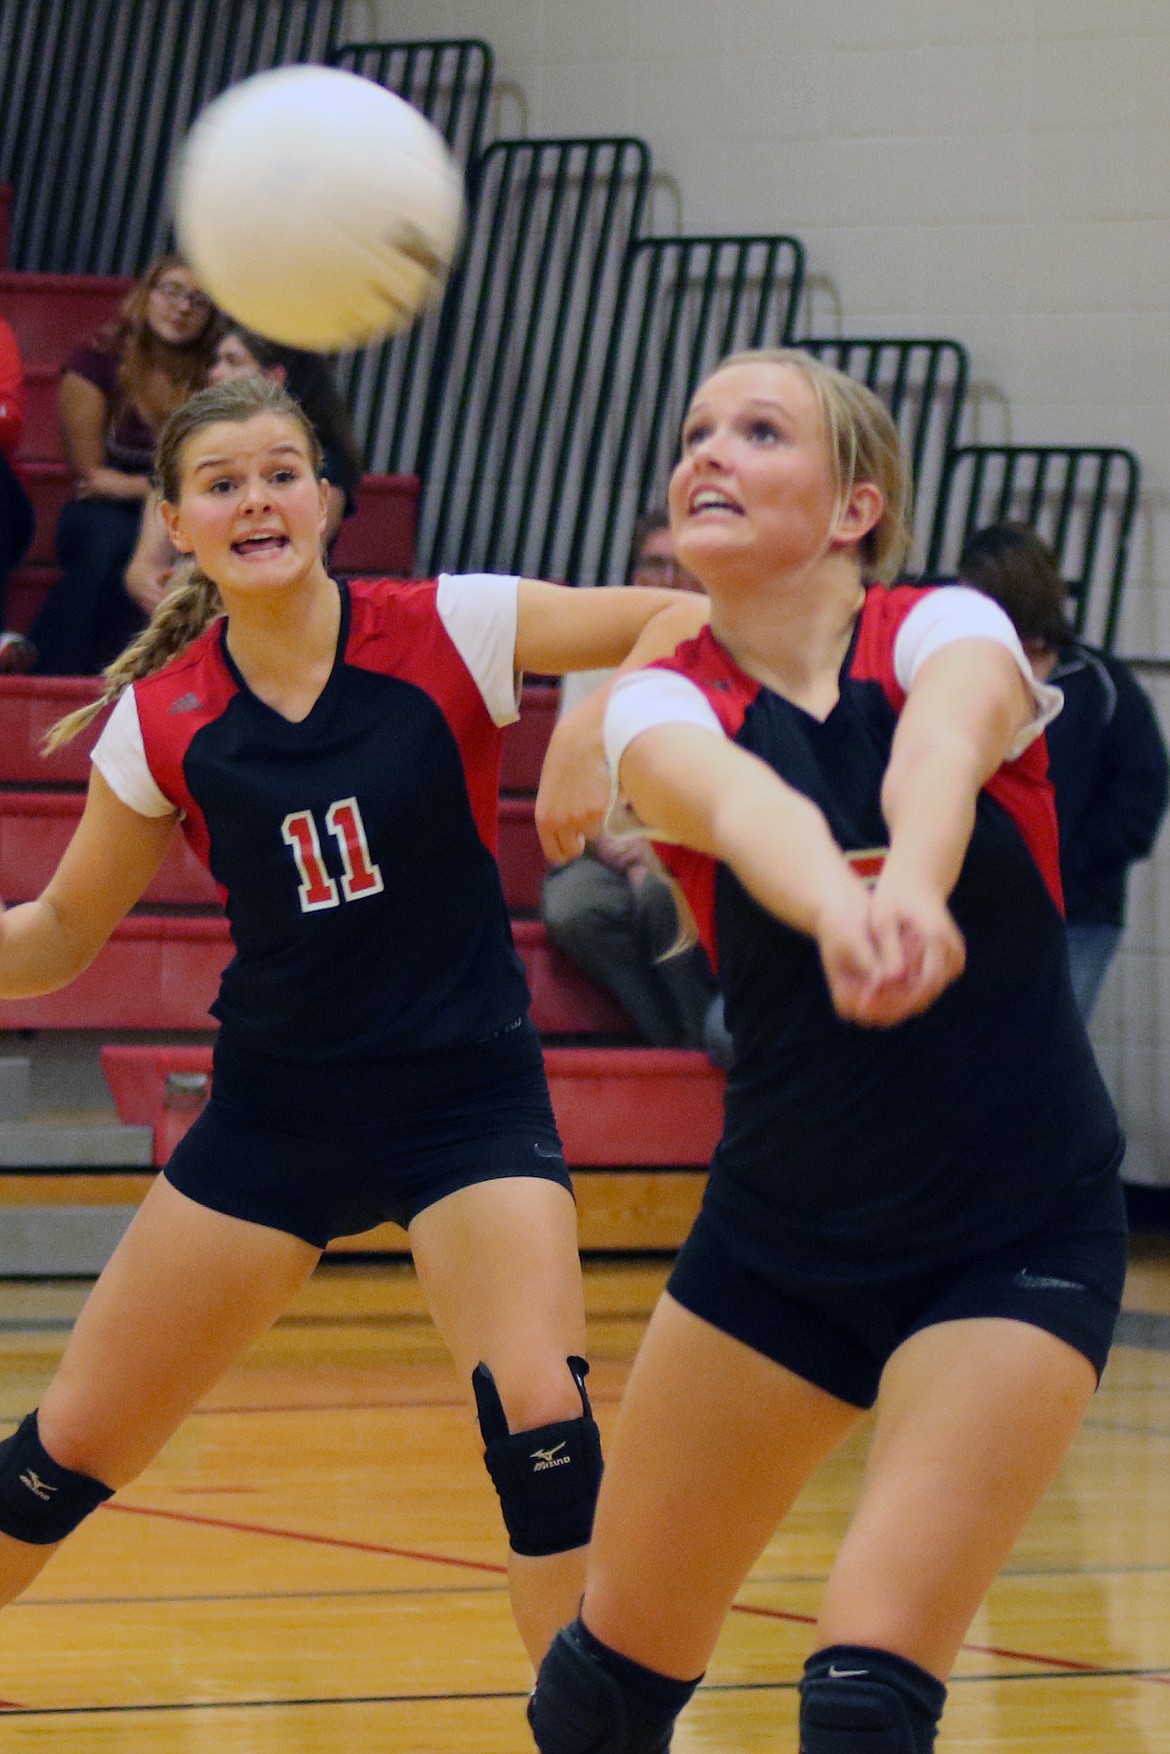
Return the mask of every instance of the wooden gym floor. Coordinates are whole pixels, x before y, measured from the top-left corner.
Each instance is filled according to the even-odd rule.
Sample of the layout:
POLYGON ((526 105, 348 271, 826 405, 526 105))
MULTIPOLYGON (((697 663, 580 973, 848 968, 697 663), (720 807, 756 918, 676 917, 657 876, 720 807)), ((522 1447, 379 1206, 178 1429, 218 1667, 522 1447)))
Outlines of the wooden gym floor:
MULTIPOLYGON (((404 1265, 328 1263, 285 1318, 202 1405, 147 1474, 91 1519, 0 1623, 0 1746, 6 1754, 178 1754, 349 1754, 356 1748, 415 1754, 504 1754, 531 1749, 521 1713, 530 1676, 507 1611, 495 1501, 475 1449, 473 1423, 404 1265)), ((1137 1244, 1121 1343, 1073 1453, 974 1626, 954 1679, 940 1748, 953 1754, 1165 1754, 1170 1748, 1170 1239, 1137 1244)), ((704 1684, 675 1737, 676 1754, 771 1754, 795 1748, 795 1687, 826 1568, 847 1517, 865 1446, 858 1439, 810 1487, 744 1587, 704 1684)), ((0 1284, 0 1433, 36 1402, 86 1287, 75 1283, 0 1284)), ((604 1430, 666 1266, 626 1262, 588 1267, 593 1388, 604 1430)))

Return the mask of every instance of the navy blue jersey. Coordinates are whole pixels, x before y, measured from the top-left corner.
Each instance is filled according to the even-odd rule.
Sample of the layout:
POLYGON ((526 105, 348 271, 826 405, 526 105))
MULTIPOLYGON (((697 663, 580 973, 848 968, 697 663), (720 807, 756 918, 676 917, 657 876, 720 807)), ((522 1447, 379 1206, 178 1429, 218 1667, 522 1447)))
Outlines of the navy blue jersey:
MULTIPOLYGON (((685 892, 720 978, 736 1054, 706 1210, 736 1227, 738 1250, 754 1249, 762 1262, 848 1274, 849 1262, 932 1263, 998 1246, 1033 1231, 1073 1196, 1114 1175, 1122 1151, 1118 1123, 1074 1003, 1068 977, 1060 898, 1055 819, 1042 737, 999 771, 979 797, 974 834, 950 905, 968 946, 967 970, 925 1014, 889 1029, 860 1028, 835 1014, 814 942, 758 906, 727 867, 685 848, 658 847, 685 892)), ((868 594, 841 676, 840 699, 823 722, 744 674, 708 630, 661 665, 697 685, 726 733, 820 806, 838 843, 864 875, 879 870, 888 836, 879 795, 904 697, 893 658, 898 629, 925 593, 915 588, 873 589, 868 594)))
POLYGON ((221 1044, 241 1054, 326 1066, 457 1047, 483 1039, 526 1013, 528 999, 495 860, 501 723, 514 716, 515 580, 473 576, 420 583, 365 581, 343 587, 338 651, 330 679, 306 719, 293 724, 253 695, 229 656, 222 619, 168 665, 127 691, 95 752, 95 762, 125 802, 150 814, 180 808, 184 833, 222 890, 235 950, 213 1010, 223 1025, 221 1044))

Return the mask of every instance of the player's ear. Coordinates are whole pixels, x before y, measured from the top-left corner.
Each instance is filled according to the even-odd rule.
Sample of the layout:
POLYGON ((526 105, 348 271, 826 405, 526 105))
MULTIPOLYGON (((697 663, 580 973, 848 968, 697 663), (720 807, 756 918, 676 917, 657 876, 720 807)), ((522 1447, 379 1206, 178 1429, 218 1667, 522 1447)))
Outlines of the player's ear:
POLYGON ((182 525, 181 509, 164 500, 160 500, 157 505, 172 545, 179 553, 190 554, 194 551, 193 544, 186 535, 182 525))
POLYGON ((839 511, 833 534, 833 544, 848 547, 855 546, 880 522, 885 506, 884 495, 874 482, 860 481, 855 483, 839 511))

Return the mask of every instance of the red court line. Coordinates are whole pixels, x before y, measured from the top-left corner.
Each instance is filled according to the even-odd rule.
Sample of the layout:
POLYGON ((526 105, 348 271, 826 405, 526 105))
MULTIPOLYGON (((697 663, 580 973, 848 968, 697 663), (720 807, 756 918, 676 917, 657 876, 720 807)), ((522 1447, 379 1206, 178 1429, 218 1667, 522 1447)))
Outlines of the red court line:
POLYGON ((104 1510, 174 1521, 191 1525, 292 1540, 342 1549, 367 1552, 501 1575, 506 1574, 506 1567, 502 1565, 346 1538, 198 1515, 158 1508, 111 1502, 99 1507, 104 1510))
MULTIPOLYGON (((397 1557, 499 1575, 506 1574, 506 1566, 446 1555, 339 1537, 122 1503, 108 1502, 101 1509, 244 1533, 261 1535, 344 1549, 397 1557)), ((962 1648, 967 1651, 1091 1676, 1109 1673, 1099 1664, 1001 1647, 965 1643, 962 1648)), ((816 1625, 816 1616, 738 1602, 732 1604, 731 1612, 804 1625, 816 1625)), ((1151 1675, 1139 1677, 1157 1684, 1170 1685, 1170 1676, 1151 1675)))

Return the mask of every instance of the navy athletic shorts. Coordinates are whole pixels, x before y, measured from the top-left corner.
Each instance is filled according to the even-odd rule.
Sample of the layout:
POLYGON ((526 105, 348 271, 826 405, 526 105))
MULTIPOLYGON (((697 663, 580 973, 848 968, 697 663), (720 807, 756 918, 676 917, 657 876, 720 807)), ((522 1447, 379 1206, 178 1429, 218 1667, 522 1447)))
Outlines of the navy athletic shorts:
POLYGON ((733 1238, 702 1211, 667 1281, 670 1296, 694 1314, 843 1401, 866 1409, 875 1403, 883 1366, 901 1343, 920 1330, 947 1321, 977 1317, 1004 1317, 1037 1326, 1064 1340, 1087 1357, 1100 1377, 1107 1357, 1119 1309, 1126 1268, 1126 1222, 1121 1184, 1116 1178, 1033 1235, 983 1255, 927 1271, 892 1273, 888 1265, 876 1262, 868 1279, 860 1266, 837 1278, 777 1271, 765 1278, 736 1258, 733 1238))
POLYGON ((462 1187, 503 1177, 532 1176, 572 1187, 553 1116, 538 1036, 526 1018, 487 1041, 462 1048, 378 1065, 305 1070, 217 1052, 208 1104, 173 1154, 163 1173, 178 1190, 205 1207, 292 1234, 321 1249, 336 1236, 357 1234, 387 1220, 406 1226, 422 1209, 462 1187))

